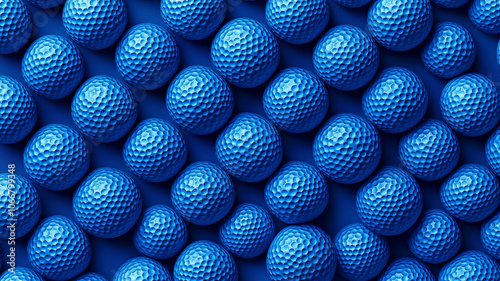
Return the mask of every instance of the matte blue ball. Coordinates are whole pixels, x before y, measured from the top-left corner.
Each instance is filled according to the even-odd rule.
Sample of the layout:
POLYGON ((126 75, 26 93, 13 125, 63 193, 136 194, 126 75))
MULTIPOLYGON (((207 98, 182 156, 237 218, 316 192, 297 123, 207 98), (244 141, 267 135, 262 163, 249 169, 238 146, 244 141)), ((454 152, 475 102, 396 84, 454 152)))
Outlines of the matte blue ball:
POLYGON ((360 223, 353 223, 345 227, 339 231, 334 240, 335 245, 337 252, 338 266, 338 270, 341 276, 351 281, 366 281, 371 279, 378 275, 385 267, 389 259, 390 251, 388 242, 382 237, 372 232, 360 223))
POLYGON ((272 281, 290 280, 297 281, 302 280, 331 281, 335 273, 337 263, 335 254, 336 254, 333 243, 329 235, 319 227, 311 225, 301 225, 297 226, 288 226, 278 233, 272 243, 267 254, 266 263, 267 271, 272 281))
POLYGON ((153 90, 163 86, 167 83, 177 70, 180 63, 180 55, 178 47, 174 37, 161 27, 155 24, 144 23, 136 25, 128 30, 124 37, 118 45, 115 54, 115 59, 118 71, 124 80, 130 85, 135 88, 146 90, 153 90))
POLYGON ((128 17, 126 3, 122 0, 101 0, 97 1, 87 0, 67 0, 64 8, 62 17, 64 26, 70 38, 82 47, 93 50, 99 50, 107 48, 114 44, 120 37, 125 29, 128 17))
POLYGON ((234 106, 234 100, 232 91, 227 82, 214 71, 204 66, 199 65, 188 67, 182 70, 171 82, 166 95, 166 106, 169 113, 173 120, 184 130, 193 134, 200 135, 204 135, 212 133, 223 127, 232 115, 234 106))
POLYGON ((215 37, 212 44, 211 51, 212 62, 221 75, 230 83, 238 87, 245 88, 251 88, 259 86, 268 80, 276 70, 280 60, 280 55, 278 42, 272 33, 262 24, 250 18, 237 18, 225 24, 215 37))
POLYGON ((9 270, 4 271, 2 275, 0 275, 0 281, 45 281, 39 274, 32 270, 28 268, 24 267, 19 267, 17 265, 13 271, 9 270))
POLYGON ((174 280, 171 275, 167 268, 159 262, 149 258, 143 257, 137 257, 128 260, 119 268, 114 277, 112 281, 131 281, 129 280, 138 281, 172 281, 174 280))
POLYGON ((219 167, 212 163, 203 161, 199 161, 188 166, 177 178, 172 185, 171 194, 172 203, 177 212, 187 221, 197 225, 208 225, 216 223, 229 213, 235 201, 235 192, 233 184, 229 176, 219 167))
POLYGON ((420 221, 413 230, 409 237, 408 244, 410 250, 418 259, 424 262, 434 264, 445 262, 454 256, 459 251, 462 241, 461 233, 458 225, 452 217, 443 211, 438 209, 432 209, 424 212, 420 221))
POLYGON ((457 256, 457 257, 443 267, 439 275, 439 281, 495 281, 500 280, 500 267, 498 263, 488 255, 478 251, 466 251, 457 256))
POLYGON ((189 40, 198 40, 203 39, 211 35, 217 30, 224 20, 226 15, 226 1, 222 0, 199 0, 195 1, 191 0, 187 1, 171 0, 161 0, 161 15, 166 26, 174 33, 179 36, 189 40))
POLYGON ((90 273, 83 275, 73 281, 109 281, 101 275, 96 273, 90 273))
POLYGON ((16 80, 7 76, 0 75, 0 143, 5 144, 10 144, 18 142, 24 139, 32 130, 36 123, 38 110, 35 102, 31 94, 26 87, 16 80))
POLYGON ((469 31, 460 25, 452 22, 444 22, 436 25, 432 34, 422 50, 421 55, 422 61, 424 65, 430 72, 439 77, 448 79, 464 73, 471 67, 475 60, 476 54, 476 46, 473 38, 469 31))
POLYGON ((24 152, 24 167, 27 173, 35 184, 50 190, 57 191, 68 189, 81 180, 88 170, 90 163, 90 152, 87 144, 84 138, 75 130, 65 125, 59 124, 51 124, 40 129, 31 139, 26 146, 24 152))
POLYGON ((31 90, 40 96, 47 99, 61 99, 73 93, 82 80, 85 71, 85 67, 82 54, 75 44, 63 37, 56 35, 47 35, 36 40, 28 49, 25 54, 22 61, 22 72, 24 79, 31 90))
POLYGON ((317 168, 307 163, 299 161, 292 161, 285 164, 269 181, 266 185, 265 190, 265 197, 267 205, 272 214, 282 221, 289 224, 298 224, 307 222, 316 218, 324 211, 328 203, 329 197, 329 189, 325 179, 317 168))
POLYGON ((357 212, 364 225, 374 232, 381 235, 390 236, 398 235, 409 229, 418 219, 423 207, 423 196, 420 187, 415 179, 407 172, 399 168, 388 166, 383 168, 372 178, 367 182, 358 190, 356 202, 357 212))
POLYGON ((500 2, 493 0, 473 0, 468 12, 469 17, 474 26, 478 29, 486 33, 492 34, 496 34, 500 33, 500 2))
POLYGON ((43 9, 48 9, 56 7, 62 4, 66 0, 26 0, 27 2, 36 7, 43 9))
POLYGON ((460 147, 457 136, 448 126, 441 121, 434 119, 426 119, 420 124, 402 138, 399 144, 399 155, 402 165, 415 177, 422 180, 429 181, 437 180, 443 178, 453 170, 458 162, 460 155, 460 147))
POLYGON ((389 133, 400 133, 410 129, 420 122, 426 112, 428 104, 428 94, 424 84, 420 77, 410 70, 402 67, 391 67, 382 71, 364 94, 362 100, 363 110, 366 117, 374 126, 383 131, 389 133))
POLYGON ((432 0, 434 3, 444 8, 457 8, 466 4, 470 0, 432 0))
POLYGON ((125 143, 123 151, 124 160, 131 172, 141 179, 150 182, 160 182, 165 181, 171 178, 181 170, 187 159, 187 145, 185 139, 179 131, 179 130, 165 120, 157 118, 151 118, 142 121, 134 130, 125 143))
POLYGON ((102 238, 113 238, 121 236, 130 230, 138 220, 142 210, 142 198, 138 187, 131 177, 119 170, 112 168, 99 168, 88 175, 76 191, 73 197, 73 213, 80 226, 87 232, 92 235, 102 238))
POLYGON ((248 182, 255 182, 263 180, 267 178, 277 169, 281 162, 283 154, 283 145, 280 135, 274 126, 268 121, 256 114, 252 113, 241 113, 236 115, 226 128, 219 135, 216 142, 216 155, 223 168, 230 174, 241 181, 248 182))
POLYGON ((382 152, 382 145, 380 137, 376 129, 362 117, 354 114, 347 113, 336 115, 326 122, 316 136, 313 145, 313 154, 315 162, 323 173, 329 178, 336 182, 344 184, 353 184, 364 180, 375 170, 379 163, 382 152))
POLYGON ((79 88, 72 101, 71 112, 74 123, 84 135, 96 142, 106 143, 115 141, 121 138, 127 134, 133 126, 136 121, 138 113, 138 106, 131 91, 126 85, 114 78, 107 76, 101 75, 90 78, 79 88))
POLYGON ((11 54, 20 50, 28 41, 31 35, 33 27, 30 13, 26 6, 22 0, 10 0, 0 2, 0 13, 2 16, 0 19, 0 54, 11 54))
POLYGON ((267 23, 275 35, 286 42, 293 44, 305 44, 315 39, 324 29, 328 23, 330 16, 329 6, 327 0, 297 0, 293 1, 279 0, 269 0, 266 4, 265 14, 267 23))
POLYGON ((488 220, 484 223, 481 229, 481 234, 482 244, 486 251, 496 259, 500 259, 500 214, 497 214, 488 220))
POLYGON ((366 5, 372 1, 373 0, 333 0, 338 4, 348 8, 358 8, 366 5))
POLYGON ((372 35, 379 44, 385 48, 394 51, 406 51, 414 48, 422 43, 431 31, 433 22, 433 14, 430 0, 401 0, 397 1, 389 0, 377 0, 370 9, 368 15, 368 28, 372 35))
POLYGON ((449 82, 443 90, 441 97, 441 112, 445 121, 456 131, 461 134, 468 136, 477 136, 485 134, 495 127, 500 119, 500 93, 494 83, 488 78, 481 74, 471 73, 456 78, 449 82))
POLYGON ((370 37, 364 31, 357 27, 349 25, 340 25, 331 29, 319 40, 314 49, 313 60, 315 70, 324 81, 331 86, 337 89, 345 91, 350 91, 358 89, 366 85, 374 76, 377 71, 379 65, 380 59, 379 49, 374 40, 370 37))
POLYGON ((238 281, 238 271, 236 263, 233 258, 232 255, 221 246, 213 242, 202 240, 193 243, 186 247, 182 253, 178 257, 174 266, 173 276, 176 281, 191 281, 195 280, 200 281, 211 281, 215 280, 220 281, 238 281))
POLYGON ((155 205, 145 210, 139 222, 133 237, 135 248, 142 254, 155 259, 168 259, 175 255, 183 249, 187 241, 189 233, 188 228, 181 216, 170 207, 163 205, 155 205))
POLYGON ((427 266, 420 262, 412 258, 398 258, 391 263, 386 269, 378 281, 435 281, 435 277, 427 266))
POLYGON ((35 270, 46 278, 53 280, 67 280, 75 277, 82 273, 88 266, 91 260, 92 250, 88 237, 78 225, 69 219, 63 216, 51 216, 42 221, 29 240, 27 248, 28 259, 35 270))
POLYGON ((322 81, 314 74, 304 69, 293 67, 280 71, 267 86, 264 92, 263 99, 264 109, 268 117, 279 129, 293 133, 303 133, 312 130, 320 124, 328 111, 329 103, 328 93, 322 81))

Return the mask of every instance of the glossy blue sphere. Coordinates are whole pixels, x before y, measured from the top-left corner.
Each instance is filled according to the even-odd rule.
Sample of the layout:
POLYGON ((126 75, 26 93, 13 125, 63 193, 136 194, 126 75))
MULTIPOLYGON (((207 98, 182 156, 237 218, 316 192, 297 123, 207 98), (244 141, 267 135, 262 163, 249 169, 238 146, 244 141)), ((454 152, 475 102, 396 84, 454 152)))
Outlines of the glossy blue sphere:
POLYGON ((486 251, 496 259, 500 259, 500 213, 498 213, 492 217, 484 223, 481 229, 481 234, 482 244, 486 251))
POLYGON ((8 270, 4 271, 2 275, 0 275, 0 281, 45 281, 39 274, 32 270, 28 268, 24 267, 18 267, 16 266, 14 270, 8 270))
POLYGON ((56 7, 60 5, 66 1, 64 0, 27 0, 25 1, 36 7, 43 9, 48 9, 56 7))
POLYGON ((434 3, 444 8, 457 8, 466 4, 470 0, 432 0, 434 3))
POLYGON ((435 281, 435 277, 427 266, 420 262, 412 258, 399 258, 390 263, 389 265, 381 276, 379 281, 435 281))
POLYGON ((473 0, 469 8, 468 14, 471 21, 476 28, 486 33, 492 34, 496 34, 500 33, 500 2, 493 0, 473 0))
POLYGON ((439 275, 438 281, 495 281, 500 280, 500 265, 493 259, 485 253, 478 251, 467 251, 458 255, 458 256, 443 267, 439 275))
POLYGON ((128 260, 119 268, 114 277, 112 281, 172 281, 174 280, 171 275, 167 268, 159 262, 149 258, 143 257, 137 257, 128 260))
POLYGON ((20 50, 29 40, 33 29, 32 21, 30 13, 26 6, 22 0, 10 0, 0 2, 0 14, 2 15, 0 19, 0 54, 11 54, 20 50))
POLYGON ((75 281, 109 281, 101 275, 96 273, 88 273, 84 275, 74 280, 75 281))
POLYGON ((336 3, 348 8, 358 8, 366 5, 372 1, 373 0, 332 0, 336 3))

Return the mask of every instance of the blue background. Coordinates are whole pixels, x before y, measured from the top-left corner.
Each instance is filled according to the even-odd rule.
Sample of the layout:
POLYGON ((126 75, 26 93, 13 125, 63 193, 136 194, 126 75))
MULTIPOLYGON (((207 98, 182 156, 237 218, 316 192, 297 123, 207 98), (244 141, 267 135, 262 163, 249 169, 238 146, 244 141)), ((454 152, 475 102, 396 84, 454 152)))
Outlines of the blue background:
MULTIPOLYGON (((472 33, 478 49, 476 61, 471 71, 485 74, 498 84, 500 74, 495 55, 498 36, 488 35, 474 28, 467 16, 467 6, 451 10, 441 8, 433 4, 434 22, 454 21, 462 25, 472 33)), ((24 141, 13 145, 0 145, 0 172, 6 172, 8 163, 16 163, 16 174, 27 176, 22 164, 22 152, 28 140, 39 128, 52 123, 62 123, 74 128, 70 112, 71 96, 61 100, 51 101, 35 96, 39 112, 36 127, 24 141)), ((360 184, 342 185, 328 181, 330 189, 330 200, 327 208, 321 216, 312 222, 326 230, 333 237, 344 225, 359 221, 355 209, 355 195, 360 184)), ((123 236, 109 241, 90 236, 93 249, 92 261, 87 271, 98 272, 111 280, 117 269, 128 259, 140 255, 133 246, 130 232, 123 236)), ((420 48, 401 53, 392 52, 381 48, 381 64, 379 70, 392 66, 402 66, 411 69, 423 79, 430 96, 429 108, 426 117, 440 118, 439 103, 441 92, 447 81, 431 75, 424 67, 420 59, 420 48)), ((28 46, 38 37, 50 34, 67 35, 62 23, 62 6, 48 10, 41 10, 28 5, 36 27, 33 38, 18 54, 0 56, 0 74, 12 76, 22 82, 21 60, 28 46)), ((125 138, 110 144, 91 143, 92 157, 89 172, 100 167, 114 167, 129 173, 121 157, 125 138)), ((121 79, 116 69, 114 59, 115 45, 103 51, 90 51, 80 47, 86 64, 85 80, 93 76, 104 74, 121 79)), ((312 143, 317 129, 305 134, 293 134, 282 132, 285 152, 282 164, 291 160, 299 160, 314 163, 312 156, 312 143)), ((200 41, 189 41, 176 37, 181 53, 181 64, 179 70, 191 65, 199 64, 213 67, 210 57, 210 47, 213 36, 200 41)), ((152 117, 160 117, 172 121, 165 107, 166 86, 157 90, 145 92, 134 91, 140 107, 138 121, 152 117)), ((42 218, 58 214, 74 218, 72 212, 72 196, 76 186, 66 191, 54 192, 38 188, 43 204, 42 218)), ((154 23, 164 26, 160 14, 160 0, 126 0, 129 12, 128 28, 139 23, 154 23)), ((312 51, 317 40, 312 43, 296 46, 280 41, 281 61, 278 69, 295 66, 314 71, 312 63, 312 51)), ((350 92, 343 92, 328 88, 330 96, 330 107, 327 117, 343 112, 350 112, 362 115, 361 98, 365 88, 350 92)), ((214 151, 216 133, 202 137, 183 132, 187 139, 189 153, 188 164, 201 159, 217 163, 214 151)), ((339 24, 351 24, 366 30, 366 16, 369 6, 357 9, 348 9, 330 2, 331 18, 325 31, 339 24)), ((265 24, 265 1, 245 2, 238 0, 228 0, 228 11, 225 22, 238 17, 251 17, 265 24)), ((233 87, 236 104, 234 113, 250 111, 264 115, 262 104, 263 86, 252 89, 240 89, 233 87)), ((135 178, 141 189, 145 208, 155 204, 165 204, 171 206, 170 193, 171 181, 155 184, 148 183, 135 178)), ((487 136, 472 138, 459 136, 461 148, 460 164, 475 163, 486 165, 484 146, 487 136)), ((265 268, 265 254, 254 259, 246 260, 236 258, 240 274, 240 280, 269 280, 265 268)), ((237 193, 235 205, 248 202, 264 205, 264 182, 250 184, 234 180, 237 193)), ((396 152, 401 135, 381 134, 383 142, 383 155, 380 165, 390 165, 401 166, 396 152)), ((472 249, 484 250, 480 241, 480 223, 471 224, 459 222, 463 235, 462 251, 472 249)), ((439 198, 440 181, 430 182, 420 182, 424 195, 424 209, 442 208, 439 198)), ((189 243, 202 238, 218 242, 217 225, 206 227, 191 225, 189 243)), ((391 259, 412 255, 407 246, 405 234, 389 238, 391 249, 391 259)), ((30 266, 26 253, 26 243, 31 233, 17 241, 17 266, 30 266)), ((172 273, 175 258, 163 261, 172 273)), ((437 275, 442 265, 429 265, 433 272, 437 275)), ((7 249, 6 241, 0 241, 4 256, 7 249)), ((336 274, 334 280, 345 280, 336 274)), ((280 230, 285 225, 277 222, 280 230)), ((4 257, 3 269, 7 268, 4 257)))

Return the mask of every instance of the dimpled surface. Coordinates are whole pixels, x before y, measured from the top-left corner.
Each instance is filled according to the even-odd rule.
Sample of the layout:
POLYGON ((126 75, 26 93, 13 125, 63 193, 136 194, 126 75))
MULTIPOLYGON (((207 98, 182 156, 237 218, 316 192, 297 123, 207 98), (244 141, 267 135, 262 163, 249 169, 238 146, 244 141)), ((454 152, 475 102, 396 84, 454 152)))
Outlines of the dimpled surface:
POLYGON ((157 261, 149 258, 143 257, 137 257, 131 259, 127 261, 119 268, 114 277, 113 281, 155 281, 174 281, 170 273, 167 268, 157 261))
POLYGON ((216 68, 227 81, 238 87, 245 88, 252 88, 261 85, 270 78, 277 68, 280 59, 279 46, 277 41, 273 34, 262 24, 252 19, 246 18, 238 18, 229 22, 218 32, 213 41, 211 49, 211 55, 213 63, 216 68))
POLYGON ((347 25, 340 25, 329 30, 319 41, 314 48, 313 57, 314 68, 319 75, 326 83, 335 88, 340 90, 349 91, 358 89, 367 84, 374 76, 378 68, 380 60, 379 50, 374 40, 358 27, 347 25))
POLYGON ((402 165, 412 174, 417 178, 422 180, 431 181, 442 178, 452 171, 458 162, 460 154, 460 148, 458 139, 452 130, 441 121, 434 119, 425 119, 422 123, 407 134, 400 140, 399 147, 399 155, 402 165))
POLYGON ((177 254, 183 248, 187 241, 188 237, 188 229, 186 224, 179 214, 178 214, 170 207, 163 205, 155 205, 145 210, 140 220, 137 228, 134 234, 134 244, 136 248, 140 253, 155 259, 167 259, 177 254))
POLYGON ((500 280, 500 267, 497 262, 487 255, 479 251, 466 251, 457 256, 457 257, 443 267, 439 275, 439 281, 495 281, 500 280))
POLYGON ((209 225, 219 221, 231 210, 235 200, 235 193, 233 184, 229 176, 219 167, 212 163, 203 161, 199 161, 188 166, 178 177, 173 183, 171 191, 171 198, 175 209, 189 222, 199 225, 209 225))
POLYGON ((488 253, 497 259, 500 259, 500 214, 497 214, 491 218, 484 223, 481 229, 482 244, 488 253))
POLYGON ((161 0, 161 15, 165 24, 174 33, 179 36, 189 40, 198 40, 203 39, 209 36, 217 30, 224 20, 226 13, 226 1, 222 0, 199 0, 195 1, 175 0, 161 0))
POLYGON ((329 281, 334 277, 336 266, 336 260, 334 247, 329 235, 319 227, 311 225, 302 225, 298 226, 289 226, 280 231, 271 244, 266 259, 267 271, 272 281, 283 280, 297 281, 302 280, 329 281))
POLYGON ((113 168, 100 168, 89 174, 79 187, 73 197, 73 212, 75 217, 82 228, 90 234, 102 238, 114 238, 122 235, 131 229, 139 218, 142 208, 142 199, 138 187, 131 177, 123 172, 113 168))
POLYGON ((380 273, 388 262, 390 253, 389 245, 384 238, 372 232, 360 223, 355 223, 347 226, 339 231, 334 240, 335 246, 337 251, 338 269, 341 275, 345 278, 352 281, 364 281, 372 279, 380 273))
POLYGON ((414 178, 405 171, 399 168, 389 166, 383 168, 371 179, 358 190, 356 204, 358 214, 365 226, 376 233, 383 235, 389 236, 401 234, 410 228, 417 220, 421 212, 423 205, 422 191, 414 178))
POLYGON ((47 189, 56 191, 68 189, 74 185, 84 176, 88 169, 90 164, 90 152, 86 142, 78 132, 65 125, 59 124, 51 124, 40 129, 31 139, 26 146, 24 152, 24 167, 31 179, 37 185, 47 189))
POLYGON ((136 127, 125 143, 123 152, 125 163, 134 174, 141 179, 150 182, 159 182, 168 180, 180 171, 187 159, 187 145, 185 139, 178 130, 168 122, 158 118, 151 118, 143 121, 136 127))
POLYGON ((422 261, 433 264, 445 262, 455 255, 459 250, 461 245, 462 239, 461 233, 458 225, 454 219, 443 211, 435 209, 425 211, 420 221, 413 230, 409 237, 408 244, 411 251, 416 257, 422 261))
POLYGON ((19 51, 28 41, 31 35, 33 27, 32 26, 31 16, 26 6, 21 0, 0 1, 0 54, 10 54, 19 51))
POLYGON ((467 3, 470 0, 433 0, 431 1, 438 5, 445 8, 456 8, 461 6, 467 3))
POLYGON ((199 65, 187 67, 183 70, 174 78, 169 87, 166 96, 166 104, 168 112, 174 121, 184 130, 193 134, 202 135, 213 133, 222 127, 230 119, 234 106, 234 100, 232 91, 228 84, 214 71, 204 66, 199 65))
POLYGON ((115 59, 118 71, 126 82, 133 87, 148 90, 154 90, 166 84, 176 71, 180 63, 180 53, 175 39, 165 30, 161 27, 155 24, 138 24, 129 30, 119 44, 116 50, 115 59))
POLYGON ((230 252, 239 257, 246 258, 253 258, 265 252, 272 241, 276 233, 275 224, 270 214, 262 207, 252 204, 240 204, 235 210, 219 228, 219 237, 222 243, 230 252))
POLYGON ((115 141, 123 137, 133 126, 137 118, 138 112, 138 106, 130 89, 121 82, 113 78, 102 75, 92 77, 81 86, 73 98, 71 109, 71 113, 73 120, 81 132, 94 141, 106 143, 115 141))
POLYGON ((326 181, 317 168, 307 163, 299 161, 292 161, 285 164, 273 177, 266 185, 265 190, 265 197, 267 205, 273 215, 285 223, 294 224, 305 223, 318 217, 325 209, 328 203, 329 197, 328 187, 326 181))
POLYGON ((468 13, 471 21, 475 27, 484 32, 492 34, 496 34, 500 33, 500 3, 496 0, 474 0, 470 6, 468 13))
POLYGON ((387 268, 378 281, 435 281, 435 278, 429 268, 422 263, 412 258, 400 258, 393 261, 387 268))
POLYGON ((352 8, 357 8, 366 5, 372 1, 370 0, 335 0, 333 1, 345 7, 352 8))
POLYGON ((28 268, 22 267, 15 267, 14 271, 8 270, 7 270, 1 275, 0 276, 0 281, 45 281, 39 274, 35 272, 28 268))
POLYGON ((324 29, 328 23, 330 16, 329 7, 326 0, 269 0, 266 5, 265 14, 267 22, 270 28, 278 37, 287 42, 293 44, 302 44, 310 42, 318 36, 324 29))
POLYGON ((201 281, 210 281, 214 280, 221 281, 238 281, 238 271, 236 263, 230 253, 221 246, 213 242, 201 240, 194 242, 184 249, 175 262, 173 274, 176 281, 190 281, 194 280, 201 281))
POLYGON ((294 133, 301 133, 309 131, 319 125, 324 118, 328 110, 329 102, 328 94, 326 88, 321 80, 314 74, 304 69, 293 67, 282 71, 269 83, 264 92, 263 101, 265 111, 269 119, 280 129, 294 133))
POLYGON ((71 39, 83 47, 93 50, 98 50, 107 48, 114 44, 119 38, 125 29, 127 22, 127 9, 124 0, 67 0, 63 12, 63 23, 66 30, 71 39))
POLYGON ((448 177, 441 187, 441 201, 446 211, 456 218, 468 222, 477 222, 483 220, 495 211, 500 202, 500 185, 494 173, 484 166, 477 164, 466 164, 457 169, 453 174, 448 177))
POLYGON ((34 100, 29 91, 19 82, 7 76, 0 76, 0 143, 5 144, 10 144, 18 142, 25 138, 31 131, 35 125, 38 111, 34 100))
POLYGON ((46 278, 54 280, 67 280, 75 277, 83 272, 89 264, 91 259, 91 246, 88 237, 80 227, 69 219, 63 216, 51 216, 42 221, 29 240, 27 249, 28 257, 34 269, 46 278))
POLYGON ((372 35, 379 44, 388 49, 394 51, 406 51, 414 48, 424 41, 432 29, 433 17, 432 8, 429 0, 401 0, 397 1, 391 0, 377 0, 370 9, 368 15, 368 28, 372 35))
POLYGON ((485 149, 487 161, 490 167, 496 174, 500 176, 500 129, 496 129, 494 133, 489 137, 486 143, 485 149))
POLYGON ((40 38, 35 41, 26 52, 22 61, 22 73, 25 81, 32 91, 42 97, 48 99, 60 99, 69 95, 74 91, 81 81, 84 75, 85 68, 82 54, 75 44, 63 37, 56 35, 48 35, 40 38))
POLYGON ((380 161, 382 150, 380 137, 376 129, 362 117, 354 114, 338 114, 327 121, 318 133, 315 138, 313 146, 313 154, 315 162, 323 173, 335 182, 346 184, 351 184, 359 182, 367 178, 375 169, 380 161))
POLYGON ((27 2, 36 7, 44 9, 47 9, 56 7, 63 3, 66 0, 26 0, 27 2))
POLYGON ((389 133, 400 133, 414 127, 422 118, 427 110, 428 102, 428 94, 424 84, 420 77, 410 70, 400 67, 391 67, 382 71, 370 87, 366 91, 363 96, 362 103, 365 116, 374 126, 383 131, 389 133))
POLYGON ((443 90, 441 98, 441 112, 445 121, 456 131, 461 134, 468 136, 477 136, 482 135, 490 131, 498 122, 500 118, 500 93, 494 83, 488 78, 481 74, 471 73, 456 78, 449 82, 443 90))
POLYGON ((421 56, 424 66, 432 73, 437 76, 444 78, 451 78, 460 74, 468 70, 474 62, 476 55, 476 47, 472 36, 467 29, 453 22, 444 22, 436 25, 434 31, 422 50, 421 56))
POLYGON ((89 273, 80 277, 73 281, 106 281, 108 280, 101 275, 96 273, 89 273))

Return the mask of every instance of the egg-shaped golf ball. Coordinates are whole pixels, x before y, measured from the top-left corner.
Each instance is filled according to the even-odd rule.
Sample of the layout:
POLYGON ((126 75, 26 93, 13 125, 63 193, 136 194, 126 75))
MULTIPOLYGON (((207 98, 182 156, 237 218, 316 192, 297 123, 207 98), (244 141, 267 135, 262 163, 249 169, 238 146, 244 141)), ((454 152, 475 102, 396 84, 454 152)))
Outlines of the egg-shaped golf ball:
POLYGON ((468 12, 469 17, 474 26, 480 30, 484 32, 492 34, 496 34, 500 33, 500 2, 493 0, 473 0, 468 12))
POLYGON ((493 259, 485 253, 478 251, 467 251, 460 254, 454 259, 444 266, 439 274, 438 281, 493 281, 500 280, 500 265, 493 259))
POLYGON ((17 267, 17 266, 11 270, 8 270, 4 271, 2 275, 0 275, 0 281, 45 281, 39 274, 32 270, 28 268, 24 267, 17 267))
POLYGON ((481 229, 481 234, 482 244, 486 251, 496 259, 500 259, 500 214, 497 214, 488 220, 484 223, 481 229))
POLYGON ((0 19, 0 54, 11 54, 20 50, 28 41, 32 33, 33 27, 30 12, 22 0, 10 0, 0 2, 0 14, 2 15, 0 19))
POLYGON ((157 261, 146 257, 137 257, 128 260, 119 268, 114 277, 113 281, 168 281, 174 281, 170 273, 166 267, 157 261))
POLYGON ((398 258, 391 263, 386 269, 378 281, 435 281, 434 276, 428 267, 422 263, 412 258, 398 258))

